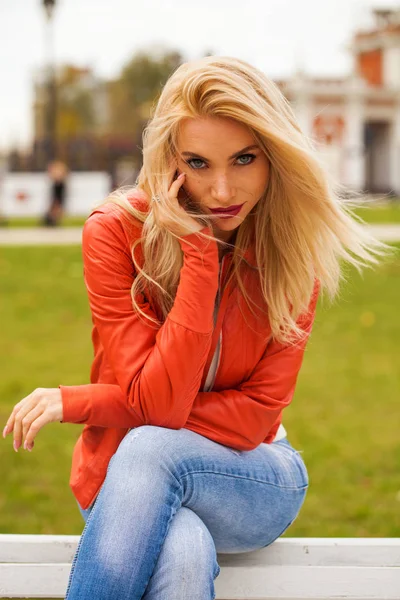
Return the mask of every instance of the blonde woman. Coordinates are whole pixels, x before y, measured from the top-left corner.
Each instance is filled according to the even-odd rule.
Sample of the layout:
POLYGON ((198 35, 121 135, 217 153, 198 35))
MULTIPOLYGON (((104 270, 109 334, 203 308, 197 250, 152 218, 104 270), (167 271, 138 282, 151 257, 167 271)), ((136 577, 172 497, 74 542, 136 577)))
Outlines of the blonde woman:
POLYGON ((114 195, 87 218, 83 238, 84 273, 93 319, 94 360, 89 385, 37 390, 14 408, 4 434, 14 432, 14 444, 31 450, 36 432, 50 420, 86 424, 74 450, 71 485, 86 522, 71 573, 67 599, 202 600, 215 598, 214 581, 219 573, 217 554, 247 552, 267 546, 283 534, 297 516, 305 498, 308 482, 306 467, 300 454, 291 446, 282 422, 282 411, 292 400, 320 289, 333 296, 337 290, 342 258, 358 266, 373 262, 382 249, 344 209, 281 93, 261 72, 242 61, 231 58, 209 57, 180 66, 167 83, 143 138, 143 166, 135 189, 114 195))

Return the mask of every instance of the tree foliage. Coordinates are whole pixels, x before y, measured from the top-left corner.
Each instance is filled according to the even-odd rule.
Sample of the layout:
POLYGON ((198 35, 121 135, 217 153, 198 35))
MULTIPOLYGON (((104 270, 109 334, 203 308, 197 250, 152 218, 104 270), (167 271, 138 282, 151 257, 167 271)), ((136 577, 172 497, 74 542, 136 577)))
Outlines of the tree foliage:
POLYGON ((66 139, 82 135, 86 135, 95 133, 97 122, 95 104, 96 87, 91 74, 88 70, 78 68, 71 65, 64 66, 59 74, 57 84, 57 134, 60 139, 66 139))
MULTIPOLYGON (((112 80, 101 80, 91 69, 72 65, 65 65, 57 72, 56 101, 56 126, 57 152, 72 168, 91 169, 112 169, 118 160, 128 158, 138 167, 141 161, 141 144, 143 128, 148 120, 153 106, 169 76, 183 61, 181 54, 176 51, 154 48, 150 51, 142 51, 137 53, 124 65, 116 78, 112 80)), ((46 125, 42 128, 38 127, 36 132, 32 161, 36 166, 43 167, 46 161, 46 125)), ((38 123, 46 122, 45 113, 50 103, 46 98, 45 85, 41 97, 46 100, 37 103, 38 123)))
POLYGON ((124 66, 118 78, 109 83, 109 98, 110 118, 109 129, 115 134, 130 134, 136 137, 144 122, 148 119, 151 108, 161 92, 163 86, 171 74, 182 62, 182 57, 180 53, 175 51, 161 52, 155 53, 139 52, 124 66))

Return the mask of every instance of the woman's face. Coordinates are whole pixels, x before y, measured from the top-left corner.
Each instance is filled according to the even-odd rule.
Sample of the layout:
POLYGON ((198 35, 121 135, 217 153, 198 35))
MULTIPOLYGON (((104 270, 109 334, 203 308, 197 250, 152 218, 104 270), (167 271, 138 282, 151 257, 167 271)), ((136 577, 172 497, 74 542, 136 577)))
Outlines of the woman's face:
POLYGON ((269 174, 269 161, 248 129, 240 123, 228 118, 206 117, 182 120, 178 138, 178 171, 186 174, 184 189, 190 198, 200 205, 203 212, 211 214, 214 209, 221 211, 234 207, 230 212, 220 212, 212 220, 214 233, 220 240, 229 241, 233 234, 262 196, 267 187, 269 174))

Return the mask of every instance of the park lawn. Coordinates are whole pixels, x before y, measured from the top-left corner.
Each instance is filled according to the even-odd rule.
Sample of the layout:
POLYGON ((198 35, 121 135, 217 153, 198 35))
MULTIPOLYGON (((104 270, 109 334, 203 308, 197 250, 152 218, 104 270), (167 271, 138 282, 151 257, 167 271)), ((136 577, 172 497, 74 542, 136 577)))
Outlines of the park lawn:
MULTIPOLYGON (((366 271, 362 277, 350 270, 339 299, 331 307, 326 300, 319 307, 313 334, 309 343, 293 404, 285 411, 284 420, 292 444, 302 452, 309 469, 310 489, 300 516, 288 531, 287 536, 400 536, 400 469, 399 404, 400 376, 399 355, 400 321, 399 317, 400 257, 398 253, 375 271, 366 271)), ((65 247, 0 248, 0 311, 2 318, 0 357, 3 368, 1 380, 0 422, 5 423, 14 404, 37 387, 87 383, 92 355, 90 337, 91 323, 82 276, 81 252, 78 246, 65 247)), ((68 486, 71 453, 82 426, 52 423, 39 433, 33 453, 12 451, 12 439, 0 440, 0 458, 2 466, 2 485, 0 489, 0 532, 79 534, 84 525, 68 486)))
MULTIPOLYGON (((368 203, 363 207, 358 207, 355 211, 366 223, 400 223, 400 200, 397 199, 384 204, 368 203)), ((36 218, 18 218, 14 217, 7 220, 7 227, 34 227, 39 224, 39 220, 36 218)), ((62 222, 62 226, 67 227, 72 227, 83 226, 86 217, 81 217, 65 216, 62 222)))
POLYGON ((373 224, 380 223, 400 224, 400 202, 398 199, 395 201, 381 205, 377 204, 369 204, 364 207, 358 207, 355 211, 365 222, 373 224))
MULTIPOLYGON (((27 228, 42 226, 41 219, 36 217, 11 217, 0 220, 0 226, 6 227, 27 228)), ((83 225, 87 217, 75 216, 65 216, 62 221, 62 226, 69 227, 76 227, 83 226, 83 225)))

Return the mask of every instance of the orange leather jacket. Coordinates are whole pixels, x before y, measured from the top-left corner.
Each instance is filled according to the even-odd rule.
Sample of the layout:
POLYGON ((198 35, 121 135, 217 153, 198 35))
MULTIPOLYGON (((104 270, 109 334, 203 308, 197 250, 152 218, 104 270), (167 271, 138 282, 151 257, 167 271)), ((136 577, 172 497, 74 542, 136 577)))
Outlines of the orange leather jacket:
MULTIPOLYGON (((248 263, 243 273, 247 293, 260 308, 254 316, 231 279, 225 286, 231 255, 225 255, 219 268, 217 244, 193 234, 185 236, 180 242, 183 253, 183 264, 173 307, 161 327, 151 324, 132 309, 131 286, 135 275, 131 252, 132 242, 141 235, 141 224, 128 218, 111 202, 95 210, 85 223, 82 243, 85 279, 93 321, 92 340, 94 348, 94 359, 91 370, 91 385, 61 386, 64 422, 86 424, 74 449, 70 485, 82 509, 90 506, 104 481, 109 461, 128 430, 146 424, 174 429, 187 428, 221 444, 243 451, 255 449, 260 443, 271 443, 281 422, 282 410, 291 402, 307 339, 313 323, 318 293, 316 284, 308 311, 298 321, 308 335, 295 345, 283 344, 271 339, 269 322, 260 293, 257 271, 251 264, 252 250, 245 255, 248 263), (221 345, 220 358, 212 390, 207 392, 202 391, 220 334, 221 345), (214 325, 214 309, 218 289, 220 298, 217 320, 214 325)), ((155 316, 156 308, 144 292, 138 299, 144 313, 155 316)), ((148 209, 144 197, 137 194, 129 199, 142 210, 148 209)), ((140 265, 143 260, 139 246, 134 255, 140 265)))

